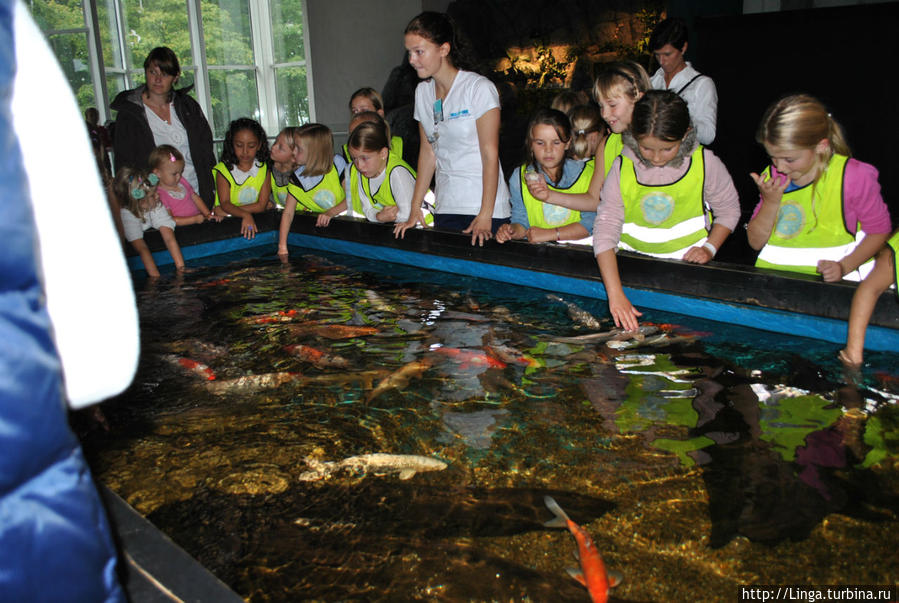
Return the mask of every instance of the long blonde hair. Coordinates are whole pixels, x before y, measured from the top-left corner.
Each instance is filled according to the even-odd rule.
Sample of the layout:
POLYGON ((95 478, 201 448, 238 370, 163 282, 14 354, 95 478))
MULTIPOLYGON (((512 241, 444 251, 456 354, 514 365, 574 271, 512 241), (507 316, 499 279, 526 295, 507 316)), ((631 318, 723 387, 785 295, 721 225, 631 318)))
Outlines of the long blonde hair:
POLYGON ((295 138, 299 139, 305 146, 306 162, 303 175, 311 177, 320 176, 328 173, 333 163, 334 148, 332 131, 326 126, 318 123, 310 123, 299 127, 295 134, 295 138))
POLYGON ((760 144, 785 149, 814 149, 816 157, 815 176, 812 182, 812 212, 815 218, 813 229, 817 226, 817 213, 815 207, 817 200, 817 185, 834 153, 850 157, 851 152, 841 126, 832 116, 822 102, 812 96, 804 94, 798 94, 785 97, 771 105, 764 114, 756 134, 756 139, 760 144), (819 142, 826 140, 830 143, 823 148, 819 148, 819 142))
POLYGON ((589 146, 588 135, 594 132, 599 134, 599 141, 605 136, 606 127, 598 107, 586 104, 573 107, 568 113, 572 130, 571 146, 569 152, 574 159, 591 159, 589 146))
POLYGON ((117 172, 112 188, 120 207, 128 210, 139 219, 143 220, 145 213, 154 207, 145 207, 145 200, 148 194, 155 190, 157 185, 150 181, 154 179, 157 184, 159 179, 155 175, 148 174, 141 170, 129 167, 122 167, 117 172))
POLYGON ((817 173, 814 181, 817 182, 834 153, 851 157, 851 152, 841 126, 831 115, 821 101, 809 95, 799 94, 785 97, 771 105, 765 112, 756 134, 756 139, 760 144, 787 149, 816 149, 816 163, 817 173), (818 144, 825 139, 829 142, 826 149, 817 149, 818 144))

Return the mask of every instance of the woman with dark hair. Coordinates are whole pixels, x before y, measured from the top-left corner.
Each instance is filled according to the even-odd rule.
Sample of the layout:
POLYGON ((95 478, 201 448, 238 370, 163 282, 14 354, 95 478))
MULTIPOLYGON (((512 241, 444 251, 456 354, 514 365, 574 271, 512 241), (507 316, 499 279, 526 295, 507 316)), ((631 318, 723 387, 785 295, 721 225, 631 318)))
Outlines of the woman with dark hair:
POLYGON ((184 176, 207 204, 213 203, 215 196, 212 168, 215 163, 211 129, 198 103, 188 95, 189 87, 177 90, 173 88, 180 75, 180 65, 174 52, 166 47, 157 47, 150 52, 144 63, 146 83, 138 88, 120 92, 110 106, 118 112, 114 129, 113 146, 116 170, 124 166, 146 169, 150 151, 162 144, 170 144, 179 150, 185 159, 184 176))

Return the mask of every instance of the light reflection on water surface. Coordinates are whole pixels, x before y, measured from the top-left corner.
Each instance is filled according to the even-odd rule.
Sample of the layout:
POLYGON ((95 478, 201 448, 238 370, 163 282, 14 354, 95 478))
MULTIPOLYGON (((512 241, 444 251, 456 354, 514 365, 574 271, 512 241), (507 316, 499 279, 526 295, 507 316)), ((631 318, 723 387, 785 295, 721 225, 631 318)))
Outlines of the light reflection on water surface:
MULTIPOLYGON (((899 488, 895 354, 871 354, 869 367, 849 385, 834 360, 837 346, 669 315, 644 316, 659 328, 642 342, 591 343, 565 305, 540 291, 296 250, 288 267, 266 258, 204 269, 139 287, 143 349, 138 378, 126 394, 102 407, 111 430, 94 425, 83 438, 96 475, 246 599, 254 601, 339 600, 584 601, 587 591, 566 575, 575 546, 567 532, 542 527, 552 516, 542 501, 547 493, 591 533, 608 566, 625 576, 613 596, 624 601, 732 601, 740 584, 888 584, 897 576, 895 545, 899 488), (427 457, 447 464, 442 471, 369 470, 339 461, 373 453, 427 457)), ((607 314, 602 301, 564 298, 600 319, 607 314)))

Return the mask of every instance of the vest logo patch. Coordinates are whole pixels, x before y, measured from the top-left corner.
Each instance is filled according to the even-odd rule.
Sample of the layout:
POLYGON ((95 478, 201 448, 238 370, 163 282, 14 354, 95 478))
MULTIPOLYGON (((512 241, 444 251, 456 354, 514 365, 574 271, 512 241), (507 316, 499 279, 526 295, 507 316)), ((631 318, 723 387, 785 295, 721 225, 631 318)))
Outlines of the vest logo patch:
POLYGON ((277 197, 277 205, 282 208, 286 205, 287 195, 289 194, 284 190, 277 191, 276 199, 277 197))
POLYGON ((246 205, 250 204, 255 203, 257 199, 259 194, 258 190, 250 186, 246 186, 241 188, 238 194, 238 205, 246 205))
POLYGON ((642 214, 645 221, 654 225, 659 225, 665 222, 672 214, 674 210, 675 201, 673 197, 667 194, 658 192, 654 192, 644 196, 640 203, 642 214))
POLYGON ((561 225, 565 223, 570 219, 572 211, 568 208, 548 203, 543 203, 543 218, 548 224, 555 225, 561 225))
POLYGON ((779 237, 785 239, 792 239, 799 235, 802 231, 805 224, 805 215, 801 205, 794 203, 786 203, 781 206, 778 211, 777 222, 775 228, 775 234, 779 237))
POLYGON ((313 197, 314 202, 320 207, 327 210, 334 206, 336 198, 333 192, 329 190, 324 189, 315 193, 313 197))

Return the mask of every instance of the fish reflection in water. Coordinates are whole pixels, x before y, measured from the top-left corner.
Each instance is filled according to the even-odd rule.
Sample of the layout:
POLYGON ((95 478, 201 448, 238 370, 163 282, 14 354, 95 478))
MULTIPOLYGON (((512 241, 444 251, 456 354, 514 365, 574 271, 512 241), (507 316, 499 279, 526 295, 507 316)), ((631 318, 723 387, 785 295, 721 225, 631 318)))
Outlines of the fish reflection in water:
MULTIPOLYGON (((159 283, 151 295, 192 308, 198 315, 169 317, 157 307, 143 318, 146 349, 140 378, 162 384, 147 392, 138 384, 108 412, 111 427, 87 446, 99 476, 249 600, 585 600, 583 589, 564 575, 571 546, 542 529, 546 493, 585 524, 613 567, 628 567, 628 580, 615 594, 632 600, 714 600, 748 577, 784 584, 791 571, 823 584, 844 581, 837 564, 818 564, 821 552, 843 558, 891 554, 887 528, 896 527, 896 489, 888 480, 895 454, 874 442, 891 438, 889 402, 834 402, 831 387, 820 378, 769 376, 708 353, 709 332, 663 323, 644 324, 639 335, 590 325, 590 303, 546 298, 545 293, 515 292, 449 278, 446 286, 414 276, 364 275, 343 264, 315 257, 286 271, 263 262, 237 271, 186 276, 181 290, 169 292, 159 283), (757 548, 751 542, 781 543, 781 549, 757 548)), ((888 575, 882 562, 865 562, 871 584, 888 575)), ((782 365, 801 366, 782 353, 782 365)))

